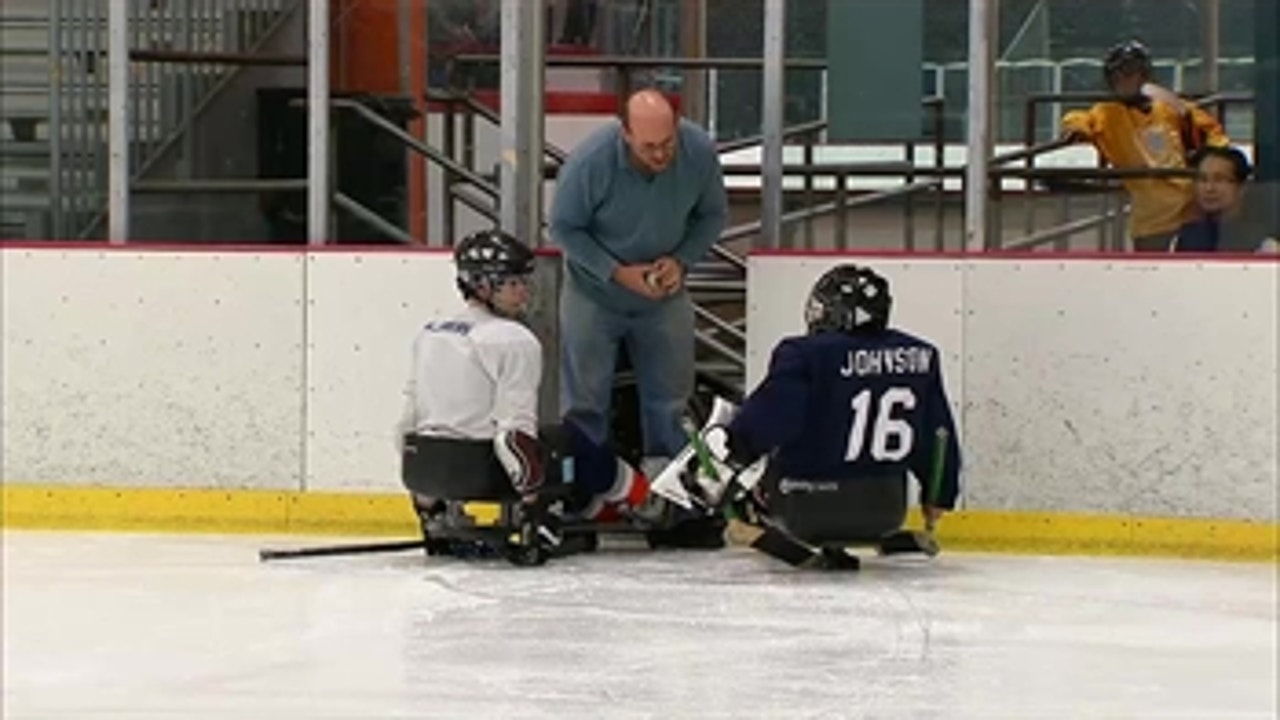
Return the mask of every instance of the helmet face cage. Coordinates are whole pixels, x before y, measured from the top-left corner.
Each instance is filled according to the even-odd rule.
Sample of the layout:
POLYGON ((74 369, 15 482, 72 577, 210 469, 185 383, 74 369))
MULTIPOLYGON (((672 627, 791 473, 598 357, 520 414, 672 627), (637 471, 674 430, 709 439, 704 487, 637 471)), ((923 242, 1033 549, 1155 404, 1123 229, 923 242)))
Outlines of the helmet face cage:
POLYGON ((1132 40, 1113 47, 1108 53, 1103 66, 1104 75, 1108 88, 1112 86, 1114 76, 1119 73, 1137 73, 1149 80, 1154 72, 1152 58, 1150 52, 1140 41, 1132 40))
POLYGON ((481 231, 468 236, 458 244, 455 250, 455 262, 457 270, 457 284, 465 299, 478 298, 481 290, 495 291, 508 279, 514 277, 528 278, 534 270, 534 256, 531 250, 513 237, 500 231, 481 231))
POLYGON ((851 265, 843 265, 832 269, 822 276, 815 285, 806 303, 805 320, 811 334, 822 332, 879 332, 887 328, 892 302, 888 282, 870 269, 851 265))

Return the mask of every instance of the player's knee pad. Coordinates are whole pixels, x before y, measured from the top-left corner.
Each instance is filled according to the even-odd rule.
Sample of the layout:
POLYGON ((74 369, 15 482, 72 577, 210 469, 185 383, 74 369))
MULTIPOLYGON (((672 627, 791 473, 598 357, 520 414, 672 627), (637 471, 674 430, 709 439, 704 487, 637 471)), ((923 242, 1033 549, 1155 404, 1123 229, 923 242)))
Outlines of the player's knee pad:
POLYGON ((542 488, 546 479, 546 465, 543 450, 538 438, 518 430, 506 430, 498 433, 494 439, 494 450, 499 462, 507 474, 516 492, 522 495, 530 495, 542 488))

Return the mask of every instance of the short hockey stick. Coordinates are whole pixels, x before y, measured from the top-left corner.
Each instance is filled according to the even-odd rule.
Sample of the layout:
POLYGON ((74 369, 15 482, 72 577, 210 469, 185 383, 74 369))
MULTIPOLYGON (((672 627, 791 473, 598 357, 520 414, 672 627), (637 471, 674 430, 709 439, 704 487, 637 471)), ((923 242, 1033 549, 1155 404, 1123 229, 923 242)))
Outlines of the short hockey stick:
POLYGON ((421 538, 416 540, 392 541, 376 543, 350 544, 291 549, 260 549, 259 554, 260 561, 332 556, 398 552, 424 549, 424 542, 421 538))

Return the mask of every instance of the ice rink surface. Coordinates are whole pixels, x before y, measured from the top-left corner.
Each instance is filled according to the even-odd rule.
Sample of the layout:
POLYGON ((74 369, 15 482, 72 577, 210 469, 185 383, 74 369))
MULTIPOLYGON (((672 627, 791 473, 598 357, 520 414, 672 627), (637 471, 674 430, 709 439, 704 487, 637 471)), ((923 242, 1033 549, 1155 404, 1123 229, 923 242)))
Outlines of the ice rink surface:
POLYGON ((1277 566, 1115 559, 1011 557, 948 553, 934 560, 867 561, 859 574, 797 573, 749 552, 657 553, 623 546, 533 569, 429 560, 416 553, 258 563, 257 548, 328 544, 332 539, 5 532, 3 536, 3 719, 62 719, 531 718, 1185 718, 1233 720, 1277 717, 1277 566))

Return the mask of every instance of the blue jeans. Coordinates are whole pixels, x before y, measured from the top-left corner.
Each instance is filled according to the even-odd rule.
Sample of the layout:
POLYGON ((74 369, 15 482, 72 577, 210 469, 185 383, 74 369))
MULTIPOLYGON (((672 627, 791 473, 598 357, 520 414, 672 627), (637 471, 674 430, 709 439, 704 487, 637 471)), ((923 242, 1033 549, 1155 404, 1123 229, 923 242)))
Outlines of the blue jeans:
POLYGON ((694 384, 694 315, 691 300, 686 290, 639 311, 623 312, 604 307, 575 288, 571 278, 565 278, 559 308, 561 353, 560 376, 561 411, 574 421, 592 441, 604 445, 610 437, 609 420, 619 344, 625 343, 637 384, 645 457, 674 457, 687 443, 681 422, 694 384))

